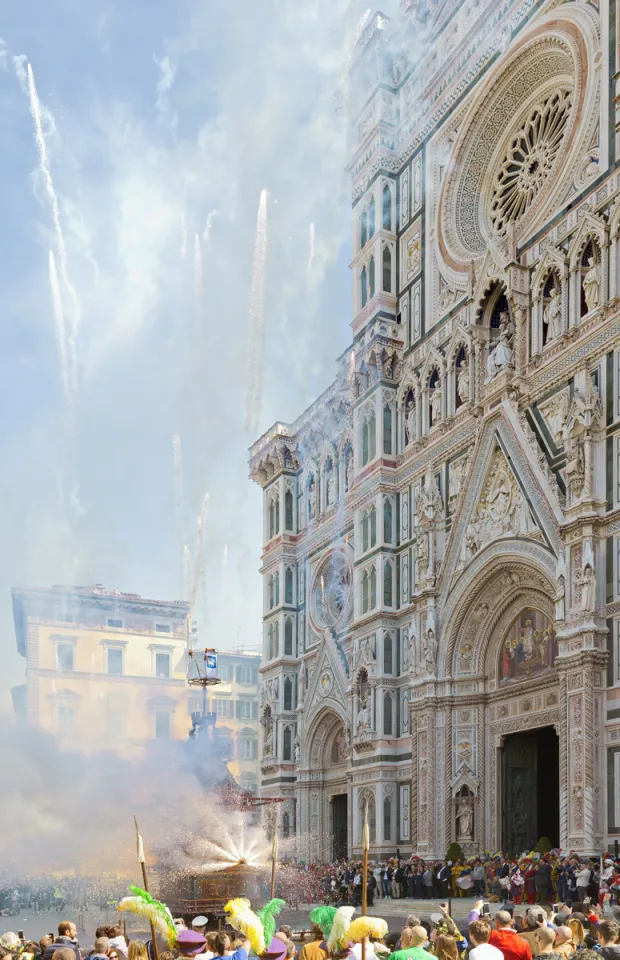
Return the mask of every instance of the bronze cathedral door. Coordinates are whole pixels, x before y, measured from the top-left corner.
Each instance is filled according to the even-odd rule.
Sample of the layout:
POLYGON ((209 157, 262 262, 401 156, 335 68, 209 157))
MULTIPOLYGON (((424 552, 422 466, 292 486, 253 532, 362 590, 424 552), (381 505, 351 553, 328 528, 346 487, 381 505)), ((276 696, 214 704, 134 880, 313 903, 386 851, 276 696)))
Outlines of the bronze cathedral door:
POLYGON ((546 836, 554 847, 559 845, 559 760, 558 739, 552 727, 544 727, 527 733, 511 735, 506 738, 502 753, 502 849, 515 855, 533 849, 541 837, 546 836))

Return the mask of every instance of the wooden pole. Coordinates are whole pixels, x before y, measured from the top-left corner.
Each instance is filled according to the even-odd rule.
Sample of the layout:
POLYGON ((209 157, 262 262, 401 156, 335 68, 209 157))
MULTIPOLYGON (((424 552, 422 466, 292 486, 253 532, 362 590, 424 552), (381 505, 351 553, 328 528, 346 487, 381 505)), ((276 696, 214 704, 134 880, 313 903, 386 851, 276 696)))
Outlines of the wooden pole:
MULTIPOLYGON (((141 868, 143 884, 143 888, 148 894, 148 883, 145 860, 143 844, 142 838, 140 834, 136 818, 134 818, 136 832, 137 850, 138 858, 141 868)), ((155 960, 159 960, 159 954, 154 924, 150 921, 150 926, 155 960)))
MULTIPOLYGON (((362 835, 363 857, 362 880, 362 893, 361 912, 362 916, 367 916, 367 897, 368 875, 369 837, 369 829, 367 819, 367 806, 366 804, 362 835)), ((361 940, 361 954, 362 960, 366 960, 366 936, 361 940)))
POLYGON ((275 899, 276 881, 276 872, 278 852, 278 844, 277 819, 274 823, 274 831, 272 843, 271 866, 271 876, 270 899, 275 899))

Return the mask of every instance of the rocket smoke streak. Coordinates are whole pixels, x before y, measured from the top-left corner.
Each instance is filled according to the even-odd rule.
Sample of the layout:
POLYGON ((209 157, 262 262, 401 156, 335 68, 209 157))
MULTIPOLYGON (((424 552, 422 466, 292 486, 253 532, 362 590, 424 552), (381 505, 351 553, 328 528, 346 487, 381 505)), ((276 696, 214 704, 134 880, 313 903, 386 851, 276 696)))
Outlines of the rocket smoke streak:
POLYGON ((59 356, 61 379, 67 407, 71 408, 71 390, 69 380, 67 346, 66 329, 59 283, 53 251, 49 250, 49 273, 56 337, 59 356))
POLYGON ((61 225, 58 200, 50 170, 46 144, 42 126, 40 105, 31 64, 27 63, 27 74, 30 108, 35 130, 35 140, 38 150, 40 167, 47 195, 50 203, 58 251, 59 271, 62 282, 70 296, 73 306, 73 312, 68 340, 70 358, 72 367, 70 379, 71 388, 75 390, 77 383, 77 357, 76 340, 81 310, 79 298, 68 274, 66 245, 61 225))
MULTIPOLYGON (((179 537, 179 544, 182 548, 183 542, 183 473, 181 439, 179 435, 175 434, 172 439, 173 453, 173 488, 175 519, 179 537)), ((183 576, 181 576, 181 583, 183 580, 183 576)))
POLYGON ((202 312, 203 294, 203 277, 202 254, 200 236, 196 233, 194 239, 194 284, 196 307, 199 318, 202 312))
POLYGON ((198 592, 204 573, 204 544, 206 521, 208 512, 209 500, 209 493, 206 493, 197 523, 197 541, 190 595, 190 605, 194 608, 198 592))
POLYGON ((308 273, 310 273, 315 254, 315 227, 313 221, 310 225, 309 234, 309 248, 308 273))
POLYGON ((255 241, 251 290, 248 368, 245 427, 249 431, 255 433, 258 428, 262 387, 262 367, 265 333, 264 308, 264 280, 267 245, 267 190, 263 189, 260 195, 255 241))

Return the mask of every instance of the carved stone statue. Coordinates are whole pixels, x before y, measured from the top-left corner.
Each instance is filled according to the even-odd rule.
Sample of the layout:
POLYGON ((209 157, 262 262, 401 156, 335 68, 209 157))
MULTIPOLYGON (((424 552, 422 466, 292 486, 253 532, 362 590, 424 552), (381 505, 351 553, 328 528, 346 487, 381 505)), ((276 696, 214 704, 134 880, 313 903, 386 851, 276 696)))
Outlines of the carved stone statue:
POLYGON ((565 598, 566 590, 565 586, 566 574, 566 569, 563 551, 561 552, 556 565, 556 573, 557 587, 554 598, 555 602, 555 615, 556 621, 561 621, 565 619, 565 598))
POLYGON ((305 696, 307 681, 307 670, 305 661, 302 661, 299 674, 299 685, 298 700, 300 705, 302 704, 305 696))
POLYGON ((456 832, 457 840, 469 840, 473 839, 473 820, 474 816, 473 803, 473 797, 469 795, 458 798, 457 802, 456 819, 456 832))
POLYGON ((588 563, 584 569, 583 573, 582 586, 581 607, 583 612, 589 613, 594 611, 595 607, 595 583, 593 569, 588 563))
POLYGON ((574 496, 579 496, 584 486, 585 474, 584 439, 582 434, 578 433, 568 437, 566 445, 566 454, 567 458, 566 469, 566 477, 569 488, 574 496))
POLYGON ((504 311, 500 315, 500 321, 499 336, 494 346, 489 348, 489 352, 487 360, 487 382, 491 380, 496 374, 505 369, 512 367, 513 363, 513 351, 512 347, 513 331, 513 327, 508 313, 504 311))
POLYGON ((265 757, 269 757, 273 755, 274 746, 273 729, 273 722, 270 713, 263 718, 264 731, 264 737, 263 754, 265 757))
POLYGON ((314 479, 312 476, 308 484, 307 495, 307 513, 308 521, 314 519, 316 510, 315 499, 315 484, 314 479))
POLYGON ((588 269, 583 278, 583 288, 588 312, 593 310, 600 304, 601 278, 600 266, 592 256, 588 260, 588 269))
POLYGON ((438 381, 430 393, 429 400, 431 412, 432 424, 434 425, 440 421, 441 417, 441 385, 438 381))
POLYGON ((415 441, 417 437, 417 425, 416 408, 415 403, 411 400, 406 416, 406 443, 408 445, 415 441))
POLYGON ((433 627, 429 625, 425 638, 424 661, 425 668, 428 673, 433 673, 435 669, 437 650, 437 644, 433 627))
POLYGON ((365 730, 370 729, 370 707, 368 694, 365 694, 361 699, 358 711, 356 725, 356 731, 359 732, 365 730))
POLYGON ((428 572, 429 564, 429 537, 428 533, 423 533, 420 537, 418 545, 418 565, 419 575, 421 579, 425 578, 428 572))
POLYGON ((462 458, 450 464, 449 486, 448 493, 450 507, 453 512, 455 505, 461 490, 462 482, 467 464, 466 457, 462 458))
POLYGON ((459 397, 463 403, 467 402, 469 399, 469 367, 466 361, 458 367, 457 374, 457 388, 459 397))
POLYGON ((547 343, 561 335, 562 331, 562 312, 561 293, 554 285, 551 292, 551 299, 545 306, 543 312, 543 323, 547 328, 547 343))
POLYGON ((347 492, 351 490, 352 486, 353 478, 353 456, 354 455, 350 454, 347 460, 345 473, 346 477, 346 488, 347 492))
POLYGON ((294 744, 294 759, 295 763, 298 763, 300 758, 300 745, 299 740, 300 739, 296 738, 294 744))
POLYGON ((326 496, 327 506, 335 504, 335 480, 333 472, 329 474, 327 481, 326 496))

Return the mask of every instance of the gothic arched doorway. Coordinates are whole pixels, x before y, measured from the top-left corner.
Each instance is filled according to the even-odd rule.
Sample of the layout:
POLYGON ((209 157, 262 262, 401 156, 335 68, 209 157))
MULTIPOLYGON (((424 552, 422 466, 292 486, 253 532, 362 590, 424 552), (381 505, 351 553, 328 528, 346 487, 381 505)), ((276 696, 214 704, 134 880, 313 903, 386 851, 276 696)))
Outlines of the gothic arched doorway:
POLYGON ((343 719, 328 707, 322 711, 316 720, 310 739, 309 764, 312 774, 309 811, 309 853, 314 857, 329 861, 348 857, 350 829, 349 830, 350 813, 348 771, 349 743, 343 719))

